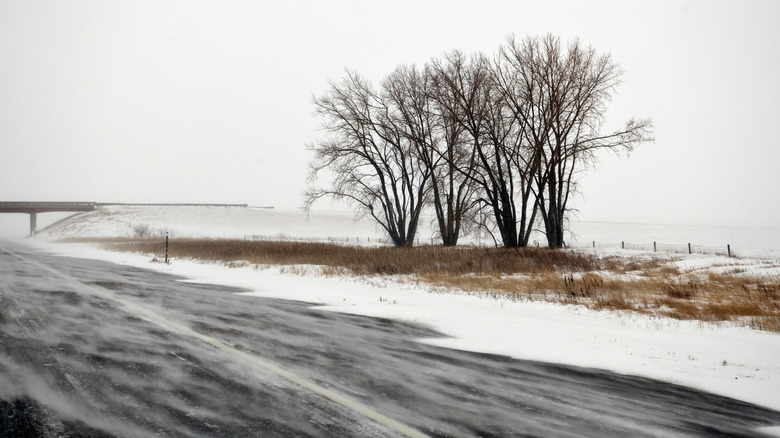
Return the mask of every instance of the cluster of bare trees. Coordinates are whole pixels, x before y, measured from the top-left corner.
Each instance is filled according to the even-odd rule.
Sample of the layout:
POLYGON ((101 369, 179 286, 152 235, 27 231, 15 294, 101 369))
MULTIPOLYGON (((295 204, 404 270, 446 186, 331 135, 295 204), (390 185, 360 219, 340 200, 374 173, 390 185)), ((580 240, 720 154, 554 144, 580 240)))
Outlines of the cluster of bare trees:
POLYGON ((331 182, 328 188, 311 187, 306 193, 306 206, 325 196, 348 201, 383 227, 396 246, 412 246, 423 209, 433 210, 443 245, 456 245, 460 236, 478 228, 487 230, 497 243, 507 247, 527 246, 534 228, 543 229, 549 248, 561 248, 569 205, 579 174, 593 164, 596 152, 630 150, 651 137, 651 121, 630 119, 622 130, 609 134, 600 133, 606 107, 623 72, 608 54, 600 54, 576 40, 564 46, 556 36, 517 39, 511 36, 492 59, 481 53, 467 55, 455 50, 420 67, 402 65, 389 74, 377 89, 357 72, 348 72, 340 83, 331 82, 328 92, 314 99, 317 114, 324 120, 325 138, 310 146, 315 155, 310 165, 312 182, 323 171, 330 172, 331 182))

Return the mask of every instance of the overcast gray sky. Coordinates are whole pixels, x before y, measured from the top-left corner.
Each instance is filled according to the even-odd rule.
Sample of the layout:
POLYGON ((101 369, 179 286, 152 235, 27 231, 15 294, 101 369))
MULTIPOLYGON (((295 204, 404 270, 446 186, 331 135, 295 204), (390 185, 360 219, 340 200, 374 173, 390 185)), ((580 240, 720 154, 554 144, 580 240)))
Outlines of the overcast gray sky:
POLYGON ((328 79, 339 80, 349 67, 376 81, 402 63, 420 64, 453 48, 493 54, 508 35, 559 35, 565 40, 575 36, 603 52, 609 52, 626 72, 610 109, 605 130, 616 128, 632 116, 653 118, 656 141, 642 146, 629 157, 604 156, 598 169, 581 180, 583 196, 574 200, 580 219, 648 223, 780 226, 778 114, 780 109, 780 1, 456 1, 142 1, 74 1, 0 0, 0 200, 131 202, 189 202, 244 203, 289 208, 300 206, 309 156, 304 146, 319 137, 310 96, 324 92, 328 79))

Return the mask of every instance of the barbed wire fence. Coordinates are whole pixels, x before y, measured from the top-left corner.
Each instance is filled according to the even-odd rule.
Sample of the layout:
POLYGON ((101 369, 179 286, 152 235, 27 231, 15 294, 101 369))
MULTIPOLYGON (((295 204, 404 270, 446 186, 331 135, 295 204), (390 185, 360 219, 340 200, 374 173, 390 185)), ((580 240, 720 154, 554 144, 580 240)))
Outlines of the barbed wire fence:
MULTIPOLYGON (((306 237, 295 237, 282 234, 274 235, 260 235, 254 234, 252 235, 244 235, 244 240, 261 241, 279 241, 302 242, 339 243, 363 245, 367 244, 374 245, 392 245, 392 240, 387 237, 367 236, 369 237, 351 236, 306 237)), ((441 245, 441 240, 437 237, 419 237, 415 239, 415 245, 441 245)))
MULTIPOLYGON (((303 242, 337 243, 358 244, 365 244, 388 245, 393 244, 389 238, 382 238, 374 236, 362 237, 337 236, 321 237, 296 237, 285 235, 277 235, 273 236, 267 235, 244 235, 244 240, 261 241, 280 241, 303 242)), ((417 243, 420 244, 420 239, 417 239, 417 243)))
POLYGON ((731 257, 737 257, 737 255, 732 249, 730 243, 723 246, 712 246, 696 245, 689 243, 683 245, 665 244, 654 242, 650 244, 642 243, 631 243, 623 241, 619 243, 603 243, 593 241, 585 243, 576 243, 567 245, 567 247, 585 249, 583 248, 604 249, 608 248, 652 252, 657 252, 681 254, 708 254, 731 257))
MULTIPOLYGON (((619 243, 607 243, 592 241, 586 242, 565 243, 565 248, 588 249, 618 249, 649 252, 684 254, 707 254, 731 257, 738 257, 729 244, 722 246, 708 246, 689 243, 681 245, 652 242, 653 243, 634 243, 623 241, 619 243)), ((282 234, 273 236, 253 234, 254 235, 244 235, 244 240, 261 241, 281 241, 304 242, 338 243, 362 245, 392 245, 391 239, 374 236, 362 237, 337 236, 319 237, 295 237, 282 234)), ((415 245, 436 245, 441 242, 435 237, 429 238, 416 238, 415 245)))

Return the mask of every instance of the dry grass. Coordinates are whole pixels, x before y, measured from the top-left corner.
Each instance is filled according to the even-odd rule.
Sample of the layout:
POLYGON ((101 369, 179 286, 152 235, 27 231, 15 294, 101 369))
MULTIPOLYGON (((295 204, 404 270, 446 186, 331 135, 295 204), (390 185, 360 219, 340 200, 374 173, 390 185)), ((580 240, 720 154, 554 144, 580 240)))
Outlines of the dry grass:
MULTIPOLYGON (((170 242, 169 257, 197 259, 220 262, 230 266, 261 265, 282 265, 285 272, 305 275, 313 272, 298 265, 317 265, 321 275, 399 275, 406 279, 438 287, 519 300, 539 300, 583 305, 589 308, 624 311, 717 323, 727 322, 762 330, 780 332, 780 279, 769 277, 752 277, 738 270, 728 273, 705 272, 701 273, 683 272, 668 258, 601 257, 571 250, 478 248, 428 246, 409 248, 345 246, 321 243, 194 239, 177 239, 170 242)), ((161 259, 165 253, 160 239, 102 239, 101 244, 109 249, 134 252, 151 253, 161 259)))
MULTIPOLYGON (((347 246, 324 243, 203 239, 175 239, 169 243, 169 258, 190 258, 228 263, 244 261, 254 264, 293 265, 308 264, 345 268, 358 275, 408 275, 434 273, 444 273, 453 275, 476 273, 495 275, 534 272, 599 270, 616 264, 618 259, 600 259, 595 256, 567 251, 552 251, 545 249, 492 249, 468 247, 454 248, 450 247, 428 246, 408 248, 347 246)), ((159 239, 128 238, 124 239, 104 239, 97 241, 111 250, 151 253, 162 259, 165 248, 159 239)))
POLYGON ((491 295, 520 300, 540 300, 583 305, 589 308, 596 309, 639 312, 643 314, 663 316, 684 320, 696 320, 715 323, 728 322, 761 330, 780 332, 780 283, 768 283, 768 279, 733 275, 720 275, 704 282, 691 275, 665 275, 656 270, 657 275, 650 275, 646 272, 636 276, 624 276, 609 272, 588 272, 573 274, 550 273, 527 276, 498 277, 476 275, 459 277, 432 275, 421 276, 423 281, 447 288, 457 288, 472 292, 485 291, 491 295))

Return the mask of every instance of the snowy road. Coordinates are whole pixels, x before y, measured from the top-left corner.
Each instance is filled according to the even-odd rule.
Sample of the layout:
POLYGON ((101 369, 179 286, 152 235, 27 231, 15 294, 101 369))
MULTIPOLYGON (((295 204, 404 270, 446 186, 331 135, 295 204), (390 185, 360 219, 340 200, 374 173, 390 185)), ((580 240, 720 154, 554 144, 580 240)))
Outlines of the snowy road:
POLYGON ((440 348, 414 341, 439 336, 426 328, 398 322, 318 310, 307 303, 242 296, 228 287, 190 283, 166 274, 90 260, 49 255, 8 242, 0 245, 0 436, 399 436, 421 434, 432 436, 755 436, 758 427, 780 424, 780 413, 670 384, 595 370, 539 363, 440 348))

